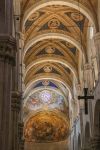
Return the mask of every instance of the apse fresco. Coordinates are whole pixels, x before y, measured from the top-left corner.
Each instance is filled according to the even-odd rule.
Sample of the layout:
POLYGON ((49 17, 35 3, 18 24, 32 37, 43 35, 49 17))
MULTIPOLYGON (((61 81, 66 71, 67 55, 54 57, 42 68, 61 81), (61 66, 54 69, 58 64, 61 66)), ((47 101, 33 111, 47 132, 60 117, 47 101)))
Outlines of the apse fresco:
POLYGON ((25 126, 24 131, 24 136, 27 142, 33 142, 38 143, 55 142, 62 141, 66 139, 67 139, 67 138, 69 134, 69 122, 68 118, 64 119, 66 118, 60 115, 62 114, 48 111, 43 111, 45 112, 40 112, 35 115, 31 118, 29 119, 25 126))
MULTIPOLYGON (((37 92, 36 92, 31 96, 29 98, 27 102, 27 108, 31 111, 47 110, 53 110, 60 111, 65 114, 69 113, 68 112, 68 107, 65 103, 65 100, 63 96, 52 90, 43 89, 45 90, 41 90, 37 92)), ((67 100, 66 101, 67 103, 67 100)))

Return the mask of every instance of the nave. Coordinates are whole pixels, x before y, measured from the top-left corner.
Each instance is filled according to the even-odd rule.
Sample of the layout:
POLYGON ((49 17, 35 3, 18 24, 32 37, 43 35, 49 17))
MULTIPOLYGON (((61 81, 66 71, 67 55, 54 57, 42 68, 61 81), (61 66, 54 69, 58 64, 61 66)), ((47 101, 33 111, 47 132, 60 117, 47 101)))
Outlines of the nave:
POLYGON ((22 0, 1 0, 0 5, 0 150, 100 150, 100 75, 100 0, 22 0))

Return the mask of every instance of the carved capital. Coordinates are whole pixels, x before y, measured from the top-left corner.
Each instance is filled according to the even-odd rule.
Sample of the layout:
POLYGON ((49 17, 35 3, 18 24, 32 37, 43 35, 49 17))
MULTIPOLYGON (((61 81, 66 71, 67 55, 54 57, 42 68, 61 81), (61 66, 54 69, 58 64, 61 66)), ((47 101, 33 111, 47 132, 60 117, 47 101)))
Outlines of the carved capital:
POLYGON ((3 36, 0 35, 0 58, 3 62, 3 60, 8 61, 8 62, 13 64, 14 65, 15 64, 16 50, 16 42, 15 38, 14 38, 10 36, 5 36, 1 35, 3 36))
POLYGON ((21 94, 20 93, 16 91, 12 91, 12 101, 11 105, 12 107, 12 111, 16 111, 19 112, 20 111, 21 103, 21 94))

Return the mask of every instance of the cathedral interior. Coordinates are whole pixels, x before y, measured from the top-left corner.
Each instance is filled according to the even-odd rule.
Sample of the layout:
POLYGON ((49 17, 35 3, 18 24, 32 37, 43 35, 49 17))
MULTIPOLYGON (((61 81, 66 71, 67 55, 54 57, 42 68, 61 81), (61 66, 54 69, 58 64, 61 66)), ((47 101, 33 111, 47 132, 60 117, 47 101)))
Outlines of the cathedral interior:
POLYGON ((0 150, 100 150, 100 0, 0 0, 0 150))

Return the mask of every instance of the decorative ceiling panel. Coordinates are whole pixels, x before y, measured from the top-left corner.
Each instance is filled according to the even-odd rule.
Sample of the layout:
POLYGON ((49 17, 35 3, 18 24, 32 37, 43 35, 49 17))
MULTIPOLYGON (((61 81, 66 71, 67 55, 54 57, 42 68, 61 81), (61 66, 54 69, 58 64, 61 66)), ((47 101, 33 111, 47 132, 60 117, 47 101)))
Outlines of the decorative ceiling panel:
POLYGON ((45 64, 43 63, 40 65, 32 65, 34 66, 30 69, 29 70, 25 76, 24 81, 26 87, 29 82, 30 84, 30 80, 31 81, 36 77, 34 76, 39 76, 39 75, 41 76, 42 74, 49 75, 47 74, 54 75, 55 75, 63 77, 64 80, 65 78, 65 81, 68 81, 69 84, 72 85, 72 81, 73 75, 70 70, 69 68, 65 67, 64 68, 62 64, 61 66, 58 62, 58 64, 56 63, 50 63, 46 62, 45 64), (66 79, 67 76, 67 80, 66 79))
POLYGON ((33 58, 37 58, 34 56, 48 56, 46 55, 51 56, 53 55, 58 56, 63 56, 67 59, 69 56, 75 63, 79 64, 78 63, 79 50, 77 50, 77 48, 73 45, 68 42, 67 42, 60 40, 51 39, 49 40, 44 40, 37 43, 30 48, 27 52, 25 56, 24 61, 26 67, 35 59, 33 58))
MULTIPOLYGON (((39 5, 41 2, 41 0, 21 0, 22 2, 21 6, 22 4, 22 13, 23 13, 33 5, 37 5, 35 4, 39 5)), ((97 7, 97 0, 86 0, 88 1, 84 0, 79 0, 79 6, 81 4, 86 7, 92 11, 94 8, 96 11, 97 7), (92 4, 92 5, 91 6, 91 4, 92 4)), ((72 0, 75 1, 77 2, 78 5, 78 0, 72 0)), ((64 1, 66 0, 62 0, 62 4, 64 1)), ((48 0, 44 1, 44 2, 48 2, 46 1, 48 0)), ((71 1, 69 0, 68 0, 69 2, 71 1)), ((72 1, 72 3, 73 3, 73 2, 72 1)))
POLYGON ((58 85, 51 81, 45 80, 41 81, 40 81, 33 87, 36 88, 43 86, 46 87, 48 86, 52 88, 58 88, 58 85))
POLYGON ((68 114, 68 102, 62 95, 51 88, 47 89, 48 88, 43 88, 45 89, 41 89, 36 92, 30 96, 29 96, 25 105, 29 111, 33 111, 36 112, 34 111, 47 110, 55 110, 60 111, 65 114, 68 115, 67 112, 68 114), (66 104, 65 103, 66 100, 66 104), (67 106, 65 105, 67 104, 67 106))
POLYGON ((66 34, 64 35, 69 35, 74 38, 80 42, 80 33, 81 31, 83 41, 85 47, 86 41, 86 32, 89 25, 88 22, 87 18, 82 14, 78 11, 72 8, 64 6, 48 6, 32 14, 28 20, 26 21, 25 28, 25 36, 26 42, 31 39, 40 34, 47 33, 53 33, 51 32, 66 34))
POLYGON ((57 115, 55 112, 48 112, 50 111, 46 112, 45 111, 43 112, 37 113, 36 115, 29 119, 27 123, 26 124, 24 132, 24 136, 26 141, 31 142, 40 143, 55 142, 62 141, 66 139, 67 139, 67 138, 69 134, 69 120, 67 117, 66 119, 58 113, 57 115))

